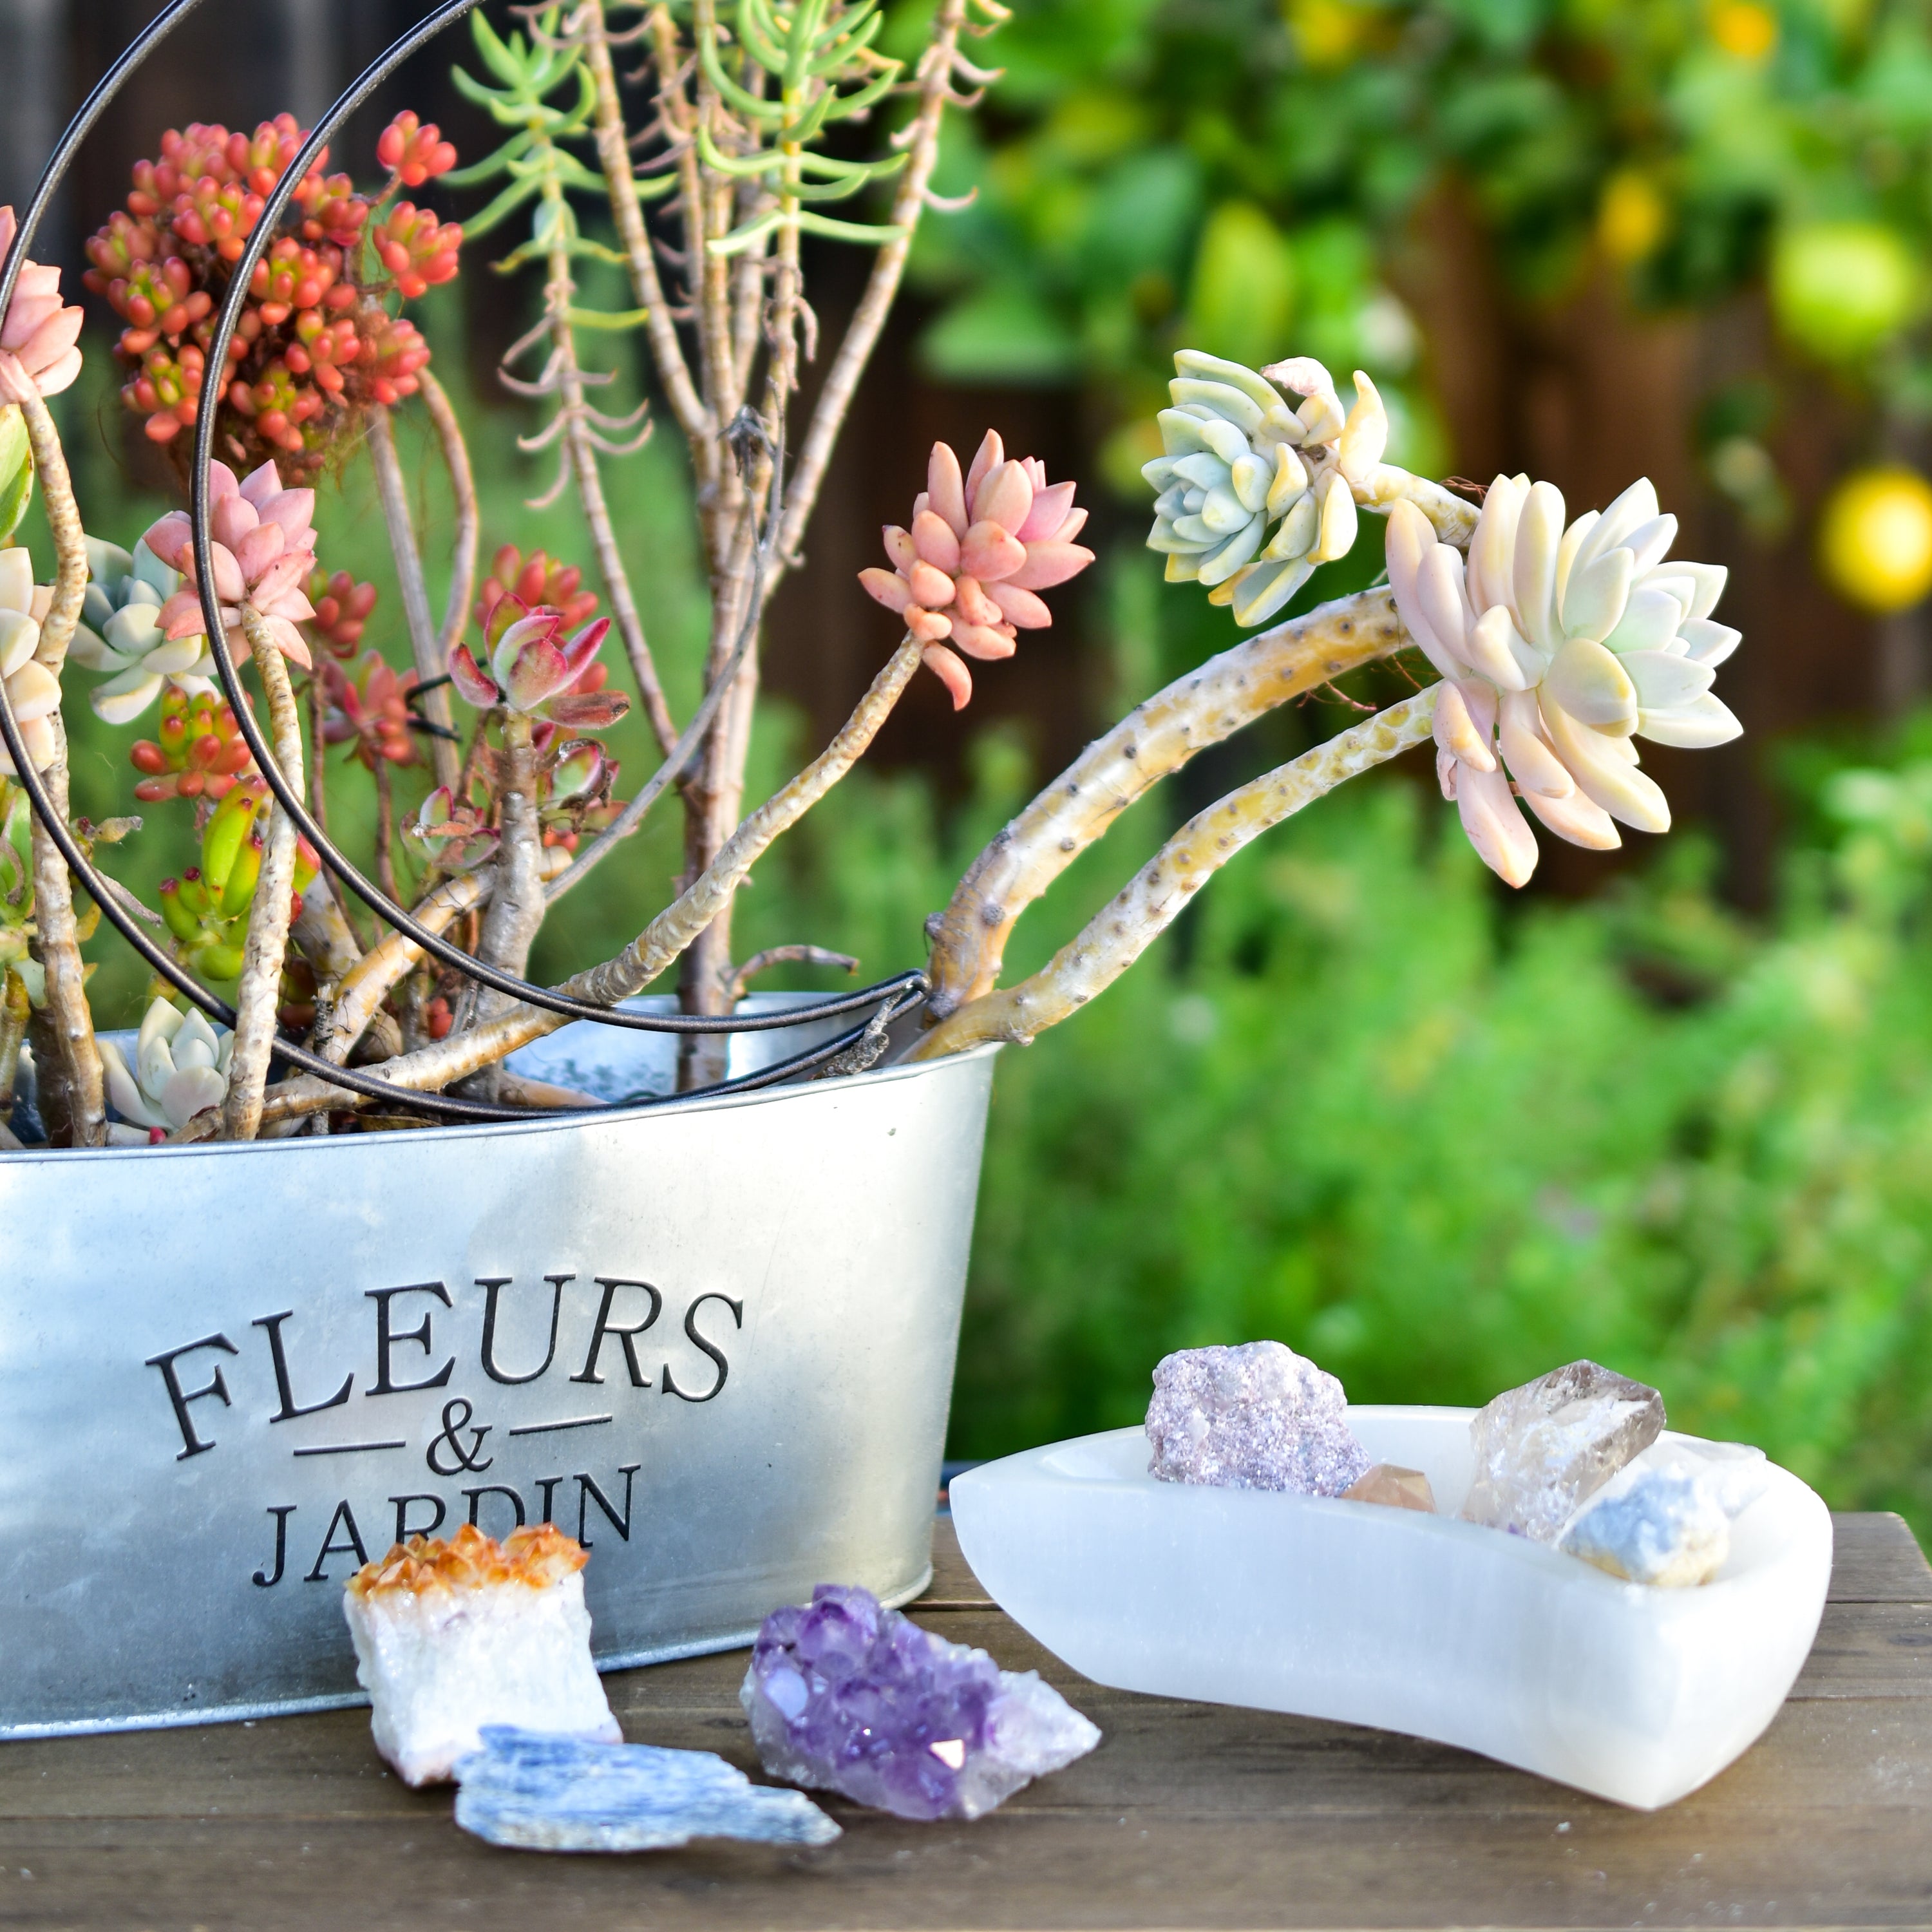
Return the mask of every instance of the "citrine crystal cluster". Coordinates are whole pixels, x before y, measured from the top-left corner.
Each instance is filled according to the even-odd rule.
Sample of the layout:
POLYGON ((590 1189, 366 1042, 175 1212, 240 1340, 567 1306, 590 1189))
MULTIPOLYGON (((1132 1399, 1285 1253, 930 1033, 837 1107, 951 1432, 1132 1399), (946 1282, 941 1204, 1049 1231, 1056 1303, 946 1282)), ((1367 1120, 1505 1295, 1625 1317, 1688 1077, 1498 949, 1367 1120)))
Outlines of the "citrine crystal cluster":
POLYGON ((584 1605, 581 1570, 588 1558, 579 1544, 548 1523, 515 1532, 500 1544, 470 1526, 448 1540, 412 1538, 357 1572, 345 1591, 344 1606, 358 1660, 358 1678, 372 1699, 372 1729, 377 1748, 407 1784, 418 1785, 450 1779, 459 1761, 481 1748, 484 1725, 505 1724, 615 1742, 622 1737, 590 1656, 590 1619, 584 1605))

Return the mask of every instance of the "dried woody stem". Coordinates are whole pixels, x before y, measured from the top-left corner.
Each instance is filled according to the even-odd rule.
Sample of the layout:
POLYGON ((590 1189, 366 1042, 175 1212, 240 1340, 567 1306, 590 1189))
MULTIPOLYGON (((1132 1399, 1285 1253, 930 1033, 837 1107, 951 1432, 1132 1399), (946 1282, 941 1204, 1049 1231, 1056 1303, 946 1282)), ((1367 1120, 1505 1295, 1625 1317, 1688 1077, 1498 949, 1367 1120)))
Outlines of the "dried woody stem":
POLYGON ((1102 912, 1041 971, 1011 988, 989 993, 962 1006, 919 1041, 909 1058, 924 1060, 953 1054, 990 1041, 1024 1043, 1066 1018, 1113 982, 1175 918, 1216 872, 1252 839, 1344 782, 1430 736, 1438 686, 1430 686, 1235 791, 1182 827, 1102 912))
MULTIPOLYGON (((649 646, 604 494, 597 459, 598 451, 619 456, 639 448, 650 434, 647 420, 629 442, 606 442, 599 430, 626 428, 646 412, 643 404, 632 418, 614 422, 592 411, 586 400, 586 376, 578 360, 570 311, 574 288, 570 265, 568 224, 560 218, 563 196, 554 176, 545 182, 544 193, 557 206, 560 218, 552 224, 545 296, 548 328, 553 346, 550 364, 532 388, 556 392, 562 404, 555 423, 561 425, 567 463, 610 601, 614 622, 625 646, 644 707, 662 748, 668 752, 678 736, 649 646)), ((520 439, 520 446, 531 450, 542 446, 556 430, 555 427, 532 439, 520 439)))
MULTIPOLYGON (((453 733, 453 717, 446 684, 447 654, 442 650, 442 638, 431 614, 423 567, 410 511, 406 486, 398 455, 389 411, 379 404, 368 411, 368 443, 398 574, 415 668, 422 685, 435 685, 422 698, 424 715, 434 724, 453 733)), ((458 752, 454 738, 431 737, 430 759, 436 784, 454 787, 458 781, 458 752)))
POLYGON ((938 1022, 997 986, 1006 945, 1020 916, 1067 867, 1160 779, 1280 704, 1372 661, 1391 655, 1410 643, 1385 587, 1334 601, 1235 645, 1156 693, 1091 745, 992 842, 962 878, 946 908, 931 922, 930 1013, 938 1022))
POLYGON ((602 0, 583 0, 570 24, 582 46, 596 92, 596 131, 600 166, 608 187, 614 224, 627 262, 636 300, 645 313, 647 333, 660 382, 680 429, 693 446, 712 447, 718 428, 692 382, 659 277, 631 164, 628 136, 618 94, 602 0))
MULTIPOLYGON (((36 938, 32 948, 45 971, 45 1005, 33 1023, 44 1112, 50 1136, 62 1120, 70 1145, 95 1147, 106 1140, 104 1077, 88 1003, 68 868, 56 844, 35 814, 31 831, 36 938)), ((46 403, 11 355, 0 359, 0 399, 18 404, 22 412, 55 547, 57 573, 52 598, 40 627, 35 658, 58 676, 80 614, 88 573, 82 524, 58 433, 46 403)), ((52 717, 58 750, 42 775, 53 808, 66 823, 70 816, 68 744, 63 719, 57 710, 52 717)))
MULTIPOLYGON (((446 604, 441 634, 439 676, 467 626, 475 584, 480 532, 480 517, 472 466, 459 418, 446 392, 428 368, 417 374, 420 392, 439 441, 454 499, 455 527, 453 539, 451 586, 446 604)), ((448 722, 426 709, 434 698, 442 698, 441 712, 450 710, 446 691, 424 694, 425 713, 438 724, 448 722)))
MULTIPOLYGON (((262 1120, 262 1098, 277 1025, 281 975, 289 937, 297 845, 296 826, 278 800, 272 808, 265 852, 250 909, 237 996, 234 1041, 222 1122, 225 1137, 242 1141, 256 1138, 262 1120)), ((249 603, 242 605, 242 626, 267 698, 274 755, 290 788, 299 795, 303 786, 303 752, 299 714, 286 664, 266 622, 249 603)))
MULTIPOLYGON (((899 646, 838 734, 818 758, 742 823, 714 863, 616 958, 564 981, 558 990, 575 998, 611 1006, 644 990, 678 957, 772 843, 824 797, 867 750, 919 666, 922 645, 910 637, 899 646)), ((567 1023, 566 1016, 518 1006, 473 1030, 390 1060, 372 1070, 391 1084, 418 1091, 440 1090, 567 1023)), ((268 1097, 263 1118, 277 1121, 315 1111, 362 1106, 363 1098, 305 1076, 281 1084, 268 1097)))

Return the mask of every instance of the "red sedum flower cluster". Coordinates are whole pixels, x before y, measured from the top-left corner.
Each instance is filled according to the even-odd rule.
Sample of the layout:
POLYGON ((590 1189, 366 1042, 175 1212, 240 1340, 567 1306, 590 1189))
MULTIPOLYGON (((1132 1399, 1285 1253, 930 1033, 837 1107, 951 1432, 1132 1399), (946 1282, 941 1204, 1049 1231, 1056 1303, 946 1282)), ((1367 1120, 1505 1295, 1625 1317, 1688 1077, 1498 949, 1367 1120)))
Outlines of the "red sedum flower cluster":
MULTIPOLYGON (((313 472, 360 408, 412 394, 430 351, 415 326, 384 305, 392 293, 410 300, 457 274, 461 229, 406 202, 387 208, 358 193, 346 174, 326 174, 319 164, 298 184, 284 222, 255 270, 220 384, 243 422, 224 434, 226 454, 249 470, 272 458, 289 474, 313 472)), ((266 202, 306 138, 286 113, 247 135, 211 123, 164 134, 159 159, 137 163, 127 202, 88 242, 87 286, 106 297, 126 324, 116 352, 131 370, 122 396, 157 442, 170 444, 196 419, 216 310, 266 202)), ((378 150, 392 176, 385 196, 400 184, 418 185, 454 165, 454 148, 407 114, 386 130, 378 150)))

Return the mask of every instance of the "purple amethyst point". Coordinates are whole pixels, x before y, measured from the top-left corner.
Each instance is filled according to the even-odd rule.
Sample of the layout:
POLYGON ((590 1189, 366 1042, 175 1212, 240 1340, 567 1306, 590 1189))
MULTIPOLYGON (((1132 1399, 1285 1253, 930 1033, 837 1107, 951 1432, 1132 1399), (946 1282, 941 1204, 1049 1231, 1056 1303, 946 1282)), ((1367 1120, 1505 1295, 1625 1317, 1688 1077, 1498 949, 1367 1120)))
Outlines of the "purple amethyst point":
POLYGON ((761 1628, 740 1696, 766 1772, 788 1782, 836 1790, 860 1803, 918 1820, 980 1817, 1034 1778, 1060 1768, 1094 1748, 1101 1733, 1034 1672, 1002 1672, 986 1653, 935 1636, 857 1587, 820 1585, 810 1605, 776 1610, 761 1628))

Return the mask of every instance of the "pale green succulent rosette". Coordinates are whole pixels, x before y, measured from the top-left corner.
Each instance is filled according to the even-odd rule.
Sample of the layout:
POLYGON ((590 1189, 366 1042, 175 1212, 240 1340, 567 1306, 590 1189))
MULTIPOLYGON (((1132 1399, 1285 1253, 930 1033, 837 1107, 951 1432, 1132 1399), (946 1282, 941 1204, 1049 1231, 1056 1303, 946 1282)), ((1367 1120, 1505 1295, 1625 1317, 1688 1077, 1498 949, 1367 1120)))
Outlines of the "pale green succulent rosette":
POLYGON ((106 723, 118 725, 130 723, 153 704, 169 680, 196 688, 214 676, 215 668, 205 636, 166 639, 158 619, 160 608, 182 585, 182 576, 162 563, 141 540, 131 552, 90 536, 86 539, 90 571, 82 619, 68 652, 69 659, 106 676, 89 694, 93 710, 106 723))
POLYGON ((1280 611, 1319 564, 1346 554, 1356 539, 1357 515, 1352 487, 1378 467, 1388 432, 1385 411, 1368 376, 1356 371, 1357 404, 1345 415, 1328 370, 1310 358, 1292 358, 1262 373, 1192 350, 1177 353, 1171 406, 1157 417, 1165 454, 1144 466, 1142 474, 1158 493, 1148 547, 1166 555, 1168 581, 1197 581, 1210 590, 1210 602, 1232 606, 1238 623, 1252 628, 1280 611), (1284 390, 1303 398, 1292 407, 1284 390))
POLYGON ((118 1044, 104 1037, 98 1041, 109 1098, 125 1124, 117 1131, 110 1126, 110 1137, 124 1144, 147 1144, 151 1130, 171 1132, 183 1126, 196 1114, 223 1103, 235 1037, 230 1029, 214 1028, 198 1010, 184 1012, 165 1000, 156 998, 147 1011, 138 1035, 134 1068, 130 1068, 118 1044))

